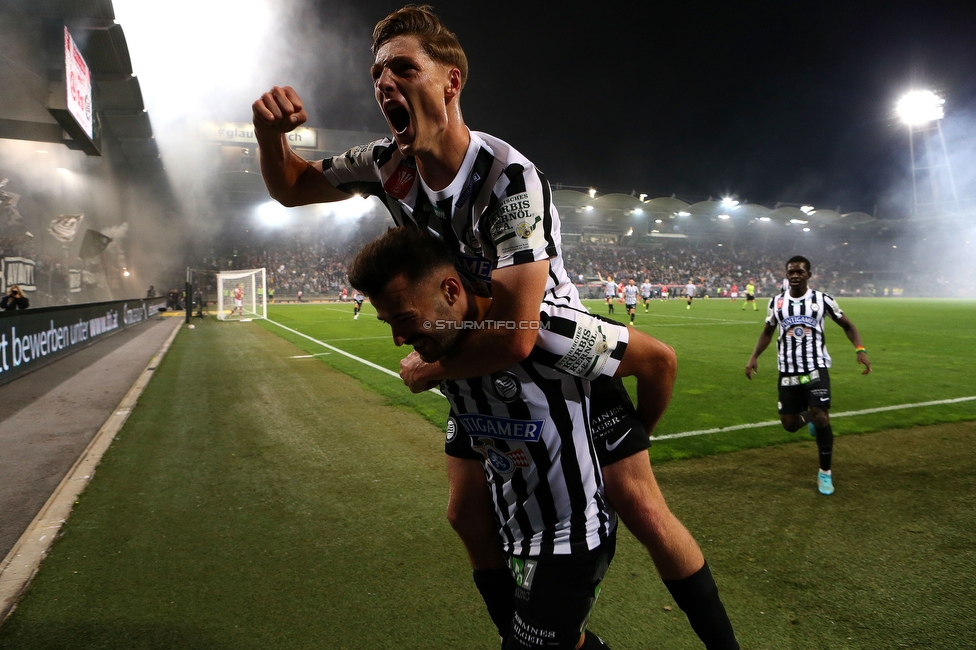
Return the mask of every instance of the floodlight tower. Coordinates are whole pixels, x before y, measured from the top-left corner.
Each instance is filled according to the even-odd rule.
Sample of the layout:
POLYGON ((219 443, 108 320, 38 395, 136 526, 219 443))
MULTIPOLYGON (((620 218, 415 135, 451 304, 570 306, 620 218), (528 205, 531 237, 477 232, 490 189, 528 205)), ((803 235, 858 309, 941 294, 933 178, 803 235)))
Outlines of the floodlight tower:
POLYGON ((943 107, 945 100, 930 90, 916 90, 907 93, 896 104, 897 116, 908 126, 912 167, 913 207, 913 216, 918 216, 921 211, 937 211, 948 204, 955 212, 959 210, 958 199, 940 121, 945 116, 943 107), (927 174, 929 193, 926 200, 919 200, 919 174, 924 178, 927 174), (916 154, 916 134, 920 139, 922 152, 916 154), (945 197, 944 189, 949 189, 949 196, 945 197))

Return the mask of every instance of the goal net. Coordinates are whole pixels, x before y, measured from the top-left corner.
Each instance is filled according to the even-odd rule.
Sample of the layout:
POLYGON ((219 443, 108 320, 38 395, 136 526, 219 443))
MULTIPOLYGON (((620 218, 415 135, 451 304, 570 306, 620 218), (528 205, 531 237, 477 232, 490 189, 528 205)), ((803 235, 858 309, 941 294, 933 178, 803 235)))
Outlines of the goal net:
POLYGON ((247 320, 255 318, 267 318, 267 303, 266 299, 267 291, 266 272, 264 268, 237 271, 217 273, 217 317, 221 320, 247 320))

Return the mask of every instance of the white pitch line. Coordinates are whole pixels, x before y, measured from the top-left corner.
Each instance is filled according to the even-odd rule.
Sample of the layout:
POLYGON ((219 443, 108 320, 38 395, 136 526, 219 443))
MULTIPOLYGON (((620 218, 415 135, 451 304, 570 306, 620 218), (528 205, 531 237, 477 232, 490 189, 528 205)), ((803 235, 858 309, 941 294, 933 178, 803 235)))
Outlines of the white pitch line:
POLYGON ((323 356, 332 354, 330 352, 323 353, 318 353, 306 355, 298 355, 287 357, 293 359, 303 359, 314 358, 318 356, 323 356))
MULTIPOLYGON (((286 330, 342 355, 396 378, 400 379, 399 374, 386 368, 323 342, 305 334, 267 318, 267 322, 274 324, 286 330)), ((432 388, 427 391, 439 396, 444 397, 438 390, 432 388)))
MULTIPOLYGON (((948 404, 957 403, 976 400, 976 396, 964 397, 908 404, 903 404, 830 414, 831 418, 847 417, 881 412, 948 404)), ((768 426, 781 425, 779 420, 735 425, 710 429, 690 431, 660 436, 652 436, 650 440, 664 440, 688 437, 753 428, 759 428, 768 426)))

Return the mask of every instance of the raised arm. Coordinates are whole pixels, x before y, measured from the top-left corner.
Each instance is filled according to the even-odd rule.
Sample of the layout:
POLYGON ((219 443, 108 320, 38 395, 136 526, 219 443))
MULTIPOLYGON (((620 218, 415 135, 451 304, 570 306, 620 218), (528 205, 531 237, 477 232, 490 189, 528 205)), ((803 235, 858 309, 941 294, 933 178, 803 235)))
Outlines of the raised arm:
POLYGON ((538 335, 537 328, 549 270, 549 261, 543 260, 496 269, 492 275, 492 296, 491 305, 481 321, 492 321, 503 325, 469 330, 449 355, 434 363, 424 363, 415 352, 401 361, 401 376, 408 387, 414 392, 424 391, 443 379, 459 379, 488 375, 520 362, 530 355, 538 335))
POLYGON ((320 162, 309 162, 297 155, 288 144, 287 134, 306 122, 307 118, 301 99, 291 86, 279 87, 275 86, 253 103, 252 108, 255 136, 258 142, 261 171, 270 196, 286 207, 344 200, 351 196, 334 187, 325 177, 320 162))
POLYGON ((772 341, 774 332, 776 331, 776 326, 766 323, 762 332, 758 340, 753 353, 748 362, 745 371, 747 378, 751 380, 753 374, 758 373, 758 358, 766 349, 772 341))

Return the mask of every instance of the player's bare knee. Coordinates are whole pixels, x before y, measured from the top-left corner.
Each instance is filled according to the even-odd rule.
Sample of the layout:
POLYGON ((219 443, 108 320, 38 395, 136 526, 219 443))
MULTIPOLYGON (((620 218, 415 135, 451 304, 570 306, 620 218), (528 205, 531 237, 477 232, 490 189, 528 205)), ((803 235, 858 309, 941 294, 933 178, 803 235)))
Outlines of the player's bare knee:
POLYGON ((816 428, 823 428, 829 425, 830 422, 829 417, 829 412, 823 409, 817 408, 810 408, 811 419, 816 428))

